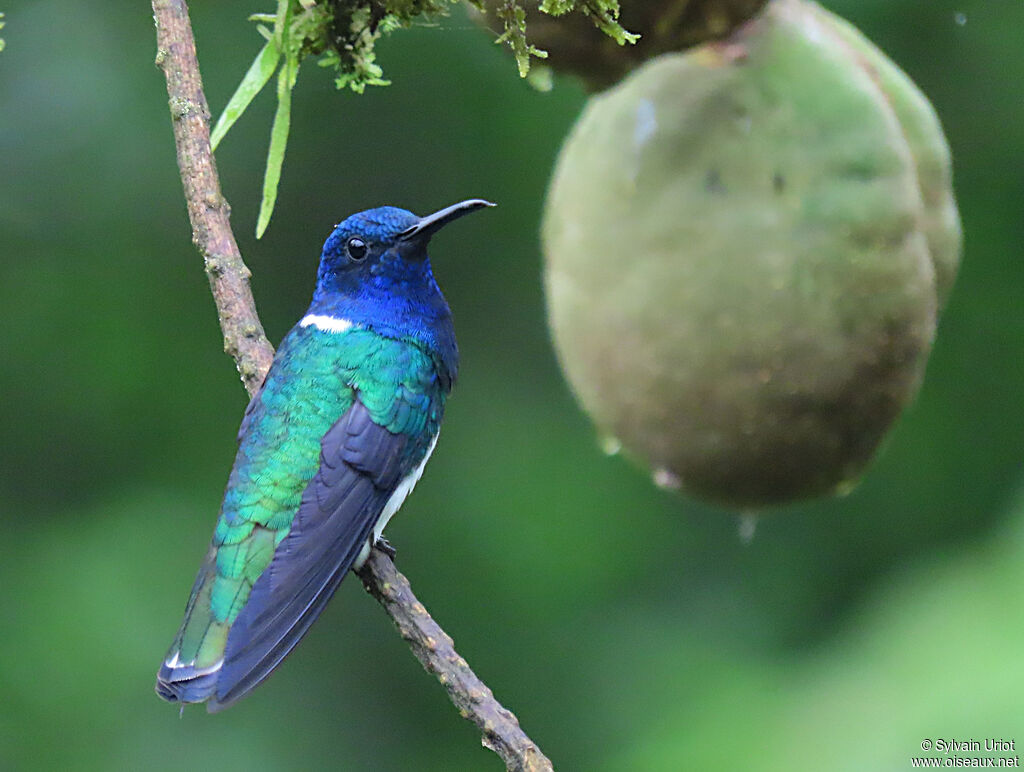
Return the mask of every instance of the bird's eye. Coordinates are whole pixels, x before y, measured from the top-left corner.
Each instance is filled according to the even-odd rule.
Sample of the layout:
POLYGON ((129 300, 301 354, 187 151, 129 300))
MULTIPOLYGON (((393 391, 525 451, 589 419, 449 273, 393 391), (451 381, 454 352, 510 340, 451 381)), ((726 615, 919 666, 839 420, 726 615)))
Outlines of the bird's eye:
POLYGON ((365 258, 367 251, 367 245, 363 239, 356 237, 351 237, 347 243, 347 251, 350 258, 355 261, 360 261, 365 258))

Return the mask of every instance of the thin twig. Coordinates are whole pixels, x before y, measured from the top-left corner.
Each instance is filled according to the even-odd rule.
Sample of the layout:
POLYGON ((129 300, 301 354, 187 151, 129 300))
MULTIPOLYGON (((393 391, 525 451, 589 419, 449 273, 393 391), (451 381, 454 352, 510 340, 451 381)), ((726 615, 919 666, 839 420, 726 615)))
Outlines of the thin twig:
POLYGON ((463 717, 473 722, 483 734, 482 743, 500 756, 508 769, 518 772, 539 772, 552 770, 551 762, 522 730, 515 715, 500 704, 485 683, 481 681, 455 649, 452 639, 432 618, 413 593, 408 581, 384 552, 374 549, 359 574, 368 592, 375 597, 392 618, 414 654, 428 671, 434 674, 447 691, 450 699, 463 717))
MULTIPOLYGON (((262 383, 271 364, 274 353, 260 323, 248 282, 250 274, 243 262, 229 223, 230 209, 220 190, 219 181, 209 142, 209 112, 203 89, 187 7, 184 0, 152 0, 157 32, 158 51, 156 61, 166 78, 179 166, 195 243, 203 256, 224 335, 225 349, 234 359, 248 392, 253 395, 262 383)), ((384 607, 423 666, 436 676, 463 717, 477 725, 483 735, 482 743, 500 756, 508 769, 518 772, 542 772, 552 769, 552 764, 520 727, 516 717, 501 705, 455 650, 451 639, 415 597, 406 578, 398 572, 388 555, 375 548, 359 574, 368 592, 384 607)))

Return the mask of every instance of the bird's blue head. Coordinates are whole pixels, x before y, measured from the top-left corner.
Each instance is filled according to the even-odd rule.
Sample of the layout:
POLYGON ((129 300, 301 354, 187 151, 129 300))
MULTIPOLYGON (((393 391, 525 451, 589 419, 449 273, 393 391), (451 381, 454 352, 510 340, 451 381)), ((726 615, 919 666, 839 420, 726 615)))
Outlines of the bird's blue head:
POLYGON ((464 215, 494 204, 480 199, 470 199, 420 218, 406 210, 393 207, 380 207, 352 215, 338 225, 324 244, 310 313, 342 319, 392 337, 413 338, 438 348, 447 347, 443 337, 452 336, 450 312, 433 276, 426 247, 432 235, 443 226, 464 215))

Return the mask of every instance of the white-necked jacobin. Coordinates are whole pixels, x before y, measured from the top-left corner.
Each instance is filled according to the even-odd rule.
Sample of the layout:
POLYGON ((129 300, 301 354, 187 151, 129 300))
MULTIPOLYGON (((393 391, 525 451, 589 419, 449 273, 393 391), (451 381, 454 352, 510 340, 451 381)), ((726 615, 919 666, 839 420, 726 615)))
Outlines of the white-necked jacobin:
POLYGON ((426 249, 430 236, 454 219, 492 203, 472 198, 421 218, 401 208, 383 207, 355 214, 337 226, 324 244, 312 303, 303 319, 284 337, 263 385, 246 409, 237 438, 239 444, 212 541, 192 590, 182 625, 157 675, 156 693, 171 702, 206 703, 212 712, 238 701, 266 678, 307 632, 347 573, 362 566, 387 523, 419 479, 437 441, 446 401, 456 376, 458 356, 450 310, 434 278, 426 249))

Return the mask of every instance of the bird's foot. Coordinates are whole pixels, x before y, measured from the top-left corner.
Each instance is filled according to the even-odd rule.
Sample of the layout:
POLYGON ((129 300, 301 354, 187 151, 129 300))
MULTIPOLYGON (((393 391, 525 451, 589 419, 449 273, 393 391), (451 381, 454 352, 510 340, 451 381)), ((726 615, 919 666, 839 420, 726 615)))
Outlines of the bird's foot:
POLYGON ((376 540, 375 547, 390 557, 393 561, 397 553, 395 547, 385 538, 382 536, 376 540))

